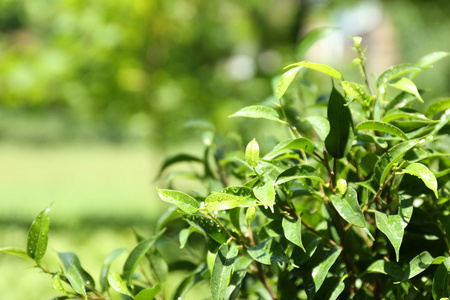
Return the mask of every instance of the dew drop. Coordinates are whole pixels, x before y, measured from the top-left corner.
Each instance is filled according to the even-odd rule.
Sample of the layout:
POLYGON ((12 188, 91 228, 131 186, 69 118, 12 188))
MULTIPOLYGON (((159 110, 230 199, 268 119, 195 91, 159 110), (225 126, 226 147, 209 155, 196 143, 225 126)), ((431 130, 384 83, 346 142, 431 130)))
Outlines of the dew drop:
POLYGON ((200 208, 203 209, 205 206, 205 202, 201 202, 200 204, 200 208))
POLYGON ((216 211, 215 209, 214 214, 217 215, 218 213, 217 209, 216 211))

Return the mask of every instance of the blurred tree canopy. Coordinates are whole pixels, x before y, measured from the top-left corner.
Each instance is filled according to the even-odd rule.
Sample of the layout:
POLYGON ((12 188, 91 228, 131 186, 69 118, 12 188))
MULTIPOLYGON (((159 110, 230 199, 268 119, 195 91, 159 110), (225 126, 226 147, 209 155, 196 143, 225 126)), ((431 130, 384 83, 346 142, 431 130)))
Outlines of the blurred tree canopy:
MULTIPOLYGON (((2 0, 0 7, 0 117, 23 115, 48 118, 53 116, 62 122, 68 133, 81 124, 90 124, 87 128, 99 128, 109 140, 120 140, 127 131, 163 144, 184 121, 195 118, 206 118, 227 128, 226 116, 242 106, 242 102, 255 103, 272 94, 270 80, 288 62, 292 62, 295 44, 301 36, 307 17, 321 12, 329 15, 334 9, 353 5, 356 1, 256 0, 243 1, 233 0, 222 1, 170 0, 97 1, 75 0, 60 1, 52 0, 2 0)), ((430 31, 441 37, 449 27, 449 20, 438 22, 429 19, 428 13, 441 13, 450 7, 446 1, 414 1, 415 6, 406 1, 384 1, 387 9, 395 11, 394 22, 400 31, 402 51, 408 59, 412 56, 414 61, 420 57, 410 44, 419 43, 408 31, 413 23, 417 34, 425 35, 430 31), (409 11, 407 15, 396 12, 401 8, 409 11)), ((445 41, 445 49, 436 47, 431 50, 448 50, 449 42, 445 41)))

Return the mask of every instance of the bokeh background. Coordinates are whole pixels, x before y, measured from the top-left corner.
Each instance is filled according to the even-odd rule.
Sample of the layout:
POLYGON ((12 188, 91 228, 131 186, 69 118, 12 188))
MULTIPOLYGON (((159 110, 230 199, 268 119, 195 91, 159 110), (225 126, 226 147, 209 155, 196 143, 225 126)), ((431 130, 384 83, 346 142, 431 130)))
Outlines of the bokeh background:
MULTIPOLYGON (((78 254, 85 268, 98 278, 102 261, 109 252, 118 247, 133 248, 135 243, 130 226, 147 236, 152 233, 157 217, 168 207, 157 198, 154 185, 164 186, 164 180, 154 181, 165 156, 175 153, 197 153, 202 147, 202 137, 193 129, 183 125, 192 120, 205 120, 215 125, 217 134, 240 132, 247 141, 267 130, 257 121, 244 121, 227 117, 244 106, 266 102, 272 95, 272 82, 285 65, 303 59, 328 64, 350 76, 356 71, 348 67, 354 56, 350 36, 362 36, 367 50, 369 74, 376 76, 392 64, 418 61, 420 57, 434 51, 450 51, 450 3, 446 0, 391 0, 387 1, 317 0, 120 0, 98 1, 74 0, 0 0, 0 246, 25 247, 27 231, 34 216, 52 202, 48 264, 57 269, 56 252, 72 251, 78 254), (320 26, 329 26, 332 33, 304 53, 296 46, 306 33, 320 26)), ((58 293, 51 288, 50 278, 31 268, 29 262, 2 254, 0 258, 0 299, 49 299, 58 293)), ((450 95, 450 62, 448 58, 417 78, 417 85, 426 89, 425 100, 450 95)), ((326 94, 330 84, 328 79, 317 87, 317 95, 326 94)))

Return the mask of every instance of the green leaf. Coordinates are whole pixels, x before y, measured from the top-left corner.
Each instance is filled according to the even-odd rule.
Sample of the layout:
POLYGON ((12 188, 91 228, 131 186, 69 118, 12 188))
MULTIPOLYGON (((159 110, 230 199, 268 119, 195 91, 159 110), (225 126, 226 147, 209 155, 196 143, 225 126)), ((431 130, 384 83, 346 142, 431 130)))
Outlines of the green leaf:
POLYGON ((419 60, 417 64, 419 67, 424 68, 431 67, 431 65, 440 60, 448 56, 450 53, 446 52, 434 52, 427 55, 426 55, 419 60))
POLYGON ((407 140, 408 138, 402 130, 391 124, 379 121, 366 121, 361 123, 356 126, 356 130, 372 130, 384 132, 388 133, 392 135, 397 136, 403 139, 407 140))
POLYGON ((327 65, 321 64, 313 63, 306 61, 303 61, 288 65, 286 68, 289 68, 299 66, 305 67, 310 69, 315 70, 335 78, 339 80, 342 76, 338 71, 327 65))
POLYGON ((356 135, 355 139, 359 142, 361 142, 365 144, 367 143, 370 144, 370 143, 378 145, 381 148, 387 148, 388 145, 387 142, 375 136, 367 134, 363 134, 358 132, 356 135))
POLYGON ((172 156, 168 156, 163 163, 157 176, 158 177, 160 176, 165 169, 174 164, 181 162, 198 162, 202 163, 204 161, 200 158, 196 157, 189 154, 179 154, 172 156))
POLYGON ((397 215, 391 215, 389 216, 379 211, 375 211, 375 217, 377 226, 380 230, 382 232, 386 235, 394 248, 396 255, 396 260, 399 261, 399 252, 403 237, 404 233, 404 225, 402 224, 403 220, 401 216, 397 215))
POLYGON ((212 219, 204 217, 200 215, 187 215, 182 215, 190 225, 197 229, 207 238, 211 238, 221 244, 226 243, 228 238, 226 234, 222 231, 212 219))
POLYGON ((273 207, 275 200, 275 191, 274 182, 270 179, 263 185, 254 187, 253 190, 254 194, 259 201, 266 206, 268 206, 272 211, 273 213, 273 207))
POLYGON ((398 64, 400 65, 393 66, 386 70, 378 77, 377 82, 377 87, 380 94, 384 95, 386 91, 386 85, 392 80, 405 74, 412 72, 420 72, 421 68, 411 64, 398 64))
POLYGON ((57 272, 56 274, 55 272, 51 279, 53 288, 64 293, 66 293, 66 290, 63 285, 62 282, 61 278, 62 274, 57 272))
POLYGON ((269 265, 279 262, 284 262, 288 263, 289 259, 284 252, 284 250, 281 245, 271 238, 268 238, 257 245, 248 249, 248 254, 254 259, 264 264, 269 265))
POLYGON ((303 245, 301 235, 302 237, 301 226, 301 221, 300 217, 296 219, 288 218, 290 217, 285 216, 282 221, 282 225, 284 233, 285 236, 287 240, 298 246, 304 251, 306 252, 306 251, 303 245))
POLYGON ((27 255, 33 259, 38 262, 42 259, 45 254, 47 249, 48 239, 48 232, 50 221, 50 215, 49 217, 51 203, 46 209, 42 211, 37 215, 32 223, 27 236, 27 255))
POLYGON ((306 53, 311 47, 311 46, 319 40, 324 38, 330 35, 340 28, 336 27, 333 27, 328 26, 324 27, 321 27, 314 29, 310 31, 303 37, 302 38, 299 43, 296 50, 296 58, 298 59, 302 59, 306 53))
POLYGON ((318 265, 313 268, 312 273, 312 277, 314 284, 315 288, 315 292, 319 290, 328 274, 330 269, 335 262, 339 256, 342 250, 339 248, 331 248, 327 255, 325 259, 321 261, 318 265))
POLYGON ((332 293, 329 299, 329 300, 333 300, 337 299, 339 295, 343 292, 345 288, 345 284, 344 282, 340 282, 336 287, 332 293))
POLYGON ((298 72, 298 71, 303 67, 299 66, 289 70, 282 74, 278 83, 275 89, 275 94, 278 99, 282 99, 281 98, 285 93, 291 83, 298 72))
POLYGON ((441 98, 437 99, 430 104, 427 108, 425 112, 425 115, 431 118, 432 117, 438 113, 445 111, 450 108, 450 97, 448 98, 441 98))
POLYGON ((246 217, 246 223, 247 227, 250 227, 251 223, 255 217, 256 215, 256 210, 255 206, 252 206, 247 209, 245 219, 246 217))
POLYGON ((208 266, 196 270, 191 274, 183 280, 177 288, 173 296, 172 295, 172 299, 183 299, 188 292, 199 282, 203 280, 208 276, 208 280, 210 276, 208 266))
POLYGON ((419 163, 412 163, 402 170, 402 173, 406 173, 419 177, 424 183, 427 187, 433 191, 436 197, 437 198, 438 198, 438 194, 437 190, 438 186, 436 178, 432 172, 424 165, 419 163))
POLYGON ((13 247, 2 247, 4 248, 0 248, 0 252, 11 254, 16 256, 24 258, 31 261, 33 261, 35 260, 28 255, 26 250, 13 247))
POLYGON ((276 157, 285 150, 294 149, 304 150, 307 154, 312 154, 314 149, 314 145, 311 140, 310 140, 306 138, 297 138, 293 139, 288 139, 281 142, 274 147, 272 151, 267 154, 264 158, 266 160, 271 160, 276 157))
POLYGON ((161 288, 159 284, 155 284, 152 288, 148 288, 140 291, 134 298, 134 300, 151 300, 155 298, 157 294, 161 291, 161 288))
POLYGON ((131 251, 126 260, 123 266, 123 272, 122 277, 127 283, 127 285, 132 286, 132 280, 134 272, 141 260, 150 249, 161 236, 166 229, 162 230, 154 236, 148 239, 142 241, 131 251))
POLYGON ((371 107, 373 100, 371 96, 367 94, 363 86, 357 83, 353 82, 342 81, 341 83, 344 90, 346 97, 350 97, 350 101, 355 100, 361 104, 364 108, 368 109, 371 107))
POLYGON ((238 207, 246 201, 250 197, 246 196, 247 197, 237 196, 232 194, 228 194, 219 192, 220 193, 214 193, 208 196, 205 201, 200 204, 200 209, 205 209, 211 211, 217 211, 228 210, 233 208, 238 207))
POLYGON ((387 112, 382 119, 383 122, 388 122, 399 119, 404 118, 421 120, 430 121, 425 115, 415 111, 402 109, 394 109, 387 112))
POLYGON ((351 113, 347 105, 345 100, 339 92, 333 87, 329 100, 327 114, 330 125, 330 131, 325 140, 326 149, 331 156, 337 159, 345 157, 351 148, 353 140, 352 119, 351 113))
POLYGON ((325 182, 320 176, 317 172, 315 168, 309 165, 299 165, 288 169, 280 174, 277 179, 275 183, 277 185, 290 181, 297 179, 305 179, 307 178, 313 180, 318 181, 324 184, 325 184, 325 182))
POLYGON ((128 289, 126 281, 117 273, 110 273, 107 278, 108 278, 108 282, 111 287, 118 292, 122 294, 127 295, 131 297, 133 296, 128 289))
POLYGON ((405 271, 403 280, 407 280, 412 278, 421 273, 425 270, 432 264, 433 264, 434 258, 426 251, 424 251, 412 259, 408 265, 405 271))
POLYGON ((329 133, 330 131, 330 124, 328 120, 326 118, 318 116, 312 116, 304 118, 312 125, 313 128, 316 132, 320 140, 324 141, 329 133))
POLYGON ((78 268, 74 265, 70 265, 67 271, 67 272, 66 276, 69 281, 69 282, 72 287, 78 294, 83 295, 86 300, 87 296, 85 287, 85 283, 81 274, 78 268))
POLYGON ((357 197, 357 193, 352 187, 348 187, 347 191, 343 197, 335 195, 331 195, 331 201, 333 205, 344 220, 354 225, 362 228, 366 227, 364 215, 359 205, 357 197))
POLYGON ((419 100, 423 103, 424 101, 419 93, 417 88, 413 81, 405 77, 402 77, 397 81, 389 85, 395 88, 409 93, 414 95, 419 100))
POLYGON ((376 273, 385 274, 402 281, 405 275, 404 271, 396 264, 388 260, 378 260, 374 262, 367 268, 366 272, 369 273, 376 273))
POLYGON ((449 295, 449 291, 448 287, 450 282, 450 258, 446 258, 437 268, 435 274, 434 274, 432 290, 433 298, 435 299, 439 299, 450 296, 449 295))
POLYGON ((74 253, 68 252, 59 252, 58 255, 61 261, 63 262, 66 272, 69 272, 70 269, 73 268, 77 271, 75 272, 80 275, 83 281, 83 287, 95 287, 95 282, 91 275, 84 270, 78 257, 74 253))
POLYGON ((182 192, 177 191, 173 190, 168 190, 160 189, 156 188, 161 199, 166 202, 173 204, 180 208, 183 212, 190 214, 195 214, 200 207, 199 203, 192 197, 182 192))
POLYGON ((240 117, 257 118, 261 118, 280 122, 279 116, 277 112, 277 111, 272 108, 266 106, 254 105, 256 106, 251 106, 245 107, 241 109, 237 112, 232 115, 228 116, 231 117, 240 117))
POLYGON ((120 249, 116 249, 114 250, 110 253, 108 255, 104 260, 100 275, 100 283, 101 289, 104 293, 105 292, 107 291, 109 286, 108 283, 108 275, 111 263, 119 256, 127 250, 123 248, 120 249))
POLYGON ((257 143, 256 139, 253 139, 253 140, 249 142, 246 148, 245 155, 246 161, 249 165, 250 167, 255 168, 259 161, 259 153, 260 153, 258 141, 257 143))
POLYGON ((238 250, 237 249, 226 244, 220 245, 220 247, 215 259, 211 277, 211 293, 214 300, 220 300, 225 298, 226 289, 233 267, 233 266, 238 254, 238 250))

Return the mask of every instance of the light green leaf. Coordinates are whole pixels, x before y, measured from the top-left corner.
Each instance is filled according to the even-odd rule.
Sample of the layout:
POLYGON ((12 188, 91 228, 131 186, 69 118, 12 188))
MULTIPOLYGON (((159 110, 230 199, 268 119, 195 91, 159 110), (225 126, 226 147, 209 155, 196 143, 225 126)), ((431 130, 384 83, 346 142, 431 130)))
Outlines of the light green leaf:
POLYGON ((284 250, 281 245, 271 238, 268 238, 257 245, 248 249, 248 254, 254 259, 264 264, 269 265, 279 262, 284 262, 288 263, 289 259, 284 252, 284 250))
POLYGON ((256 106, 251 106, 245 107, 241 109, 237 112, 232 115, 228 116, 231 117, 240 117, 257 118, 261 118, 280 122, 279 116, 276 110, 267 106, 255 105, 256 106))
POLYGON ((38 262, 42 259, 45 254, 47 249, 48 239, 48 232, 50 221, 50 215, 49 217, 51 203, 46 209, 42 211, 37 215, 32 223, 27 236, 27 245, 26 247, 27 251, 27 255, 33 259, 38 262))
POLYGON ((300 66, 315 70, 335 78, 339 80, 342 76, 338 71, 327 65, 321 64, 313 63, 306 61, 302 61, 287 66, 286 68, 297 67, 295 66, 300 66))
POLYGON ((441 98, 437 99, 430 104, 427 108, 425 112, 425 115, 431 118, 432 117, 436 114, 446 110, 450 108, 450 97, 448 98, 441 98))
POLYGON ((198 162, 202 163, 204 161, 200 158, 196 157, 189 154, 179 154, 172 156, 168 156, 163 163, 161 167, 157 177, 159 177, 165 169, 174 164, 182 162, 198 162))
POLYGON ((403 221, 401 216, 397 215, 391 215, 389 216, 379 211, 375 211, 375 217, 377 226, 380 230, 382 232, 386 235, 394 248, 396 255, 396 260, 399 261, 399 252, 403 237, 404 233, 404 227, 402 223, 403 221))
POLYGON ((246 148, 245 155, 246 161, 249 165, 250 167, 255 168, 259 161, 259 153, 260 153, 258 141, 257 143, 256 139, 253 139, 253 140, 249 142, 246 148))
POLYGON ((350 101, 355 100, 360 103, 363 107, 367 109, 371 107, 373 100, 371 96, 367 94, 363 86, 357 83, 353 82, 342 81, 341 83, 344 90, 346 96, 351 98, 350 101))
POLYGON ((234 263, 236 260, 238 253, 237 249, 226 244, 220 245, 220 247, 216 256, 211 276, 211 293, 214 300, 221 300, 225 298, 226 288, 228 286, 229 278, 231 274, 233 267, 234 263))
POLYGON ((422 120, 429 121, 429 120, 425 115, 415 111, 402 109, 394 109, 389 111, 383 116, 382 121, 384 122, 388 122, 399 119, 404 118, 422 120))
POLYGON ((205 209, 211 211, 217 211, 228 210, 239 206, 247 200, 248 196, 244 197, 218 192, 220 193, 214 193, 208 196, 200 207, 201 209, 205 209))
POLYGON ((64 293, 66 293, 66 290, 63 285, 62 282, 61 278, 62 274, 58 272, 57 272, 52 276, 52 280, 51 278, 53 288, 64 293))
POLYGON ((246 223, 247 227, 250 227, 251 223, 255 217, 256 215, 256 210, 255 206, 252 206, 248 208, 246 212, 246 223))
POLYGON ((388 133, 392 135, 397 136, 403 139, 407 140, 408 138, 404 132, 402 130, 395 126, 391 124, 379 121, 366 121, 361 123, 356 126, 356 130, 372 130, 384 132, 388 133))
POLYGON ((333 300, 337 299, 339 295, 343 292, 345 288, 345 284, 344 282, 340 282, 336 287, 330 296, 329 300, 333 300))
MULTIPOLYGON (((199 282, 203 280, 208 276, 208 280, 210 276, 209 268, 207 266, 196 270, 183 280, 178 286, 174 294, 173 293, 172 299, 183 299, 188 292, 199 282)), ((210 251, 209 253, 208 251, 208 259, 209 257, 210 251)), ((137 300, 139 299, 134 299, 137 300)))
POLYGON ((275 183, 277 185, 290 181, 297 179, 304 179, 308 178, 312 180, 318 181, 324 184, 325 184, 325 182, 320 176, 317 172, 315 168, 309 165, 299 165, 288 169, 280 174, 277 179, 275 183))
POLYGON ((394 83, 390 84, 389 85, 395 88, 412 94, 417 97, 417 99, 421 101, 423 103, 424 101, 419 93, 417 88, 415 84, 409 79, 405 77, 403 77, 394 83))
POLYGON ((318 291, 322 285, 330 269, 335 262, 339 256, 342 250, 339 248, 331 248, 327 255, 327 257, 318 264, 318 265, 313 268, 312 273, 312 278, 314 283, 315 289, 315 291, 318 291))
POLYGON ((312 141, 306 138, 296 138, 294 139, 288 139, 281 142, 274 147, 272 151, 267 154, 264 158, 266 160, 271 160, 276 157, 285 150, 294 149, 304 150, 306 153, 311 154, 313 153, 314 147, 312 141))
POLYGON ((433 191, 436 197, 437 198, 438 198, 438 194, 437 190, 438 186, 437 181, 435 176, 425 165, 418 163, 412 163, 402 170, 402 173, 406 173, 419 177, 424 183, 427 187, 433 191))
POLYGON ((368 273, 376 273, 385 274, 390 276, 398 280, 403 280, 403 279, 405 275, 404 271, 396 264, 388 260, 377 260, 368 267, 367 270, 368 273))
POLYGON ((303 245, 301 237, 302 234, 301 229, 301 221, 300 217, 296 219, 288 218, 290 217, 285 216, 282 221, 282 225, 284 233, 284 234, 287 240, 298 246, 305 252, 307 252, 306 251, 303 245))
POLYGON ((330 35, 340 28, 336 27, 333 27, 325 26, 327 27, 322 27, 316 28, 312 30, 300 40, 296 50, 296 58, 298 59, 302 59, 306 53, 311 47, 311 46, 319 40, 324 38, 330 35))
POLYGON ((83 295, 86 300, 87 298, 86 290, 85 287, 85 283, 81 274, 78 268, 74 265, 70 265, 70 266, 67 272, 66 276, 70 283, 70 284, 75 291, 79 294, 83 295))
POLYGON ((33 261, 35 260, 28 255, 26 250, 13 247, 2 247, 4 248, 0 248, 0 252, 11 254, 16 256, 24 258, 31 261, 33 261))
POLYGON ((449 295, 449 289, 448 289, 450 281, 450 258, 447 257, 437 268, 435 274, 434 274, 432 290, 433 298, 435 299, 439 299, 450 296, 449 295))
POLYGON ((134 272, 141 260, 150 249, 160 237, 164 233, 165 229, 164 229, 151 238, 141 241, 130 253, 127 258, 123 266, 123 271, 122 278, 126 281, 127 285, 132 286, 132 280, 134 272))
POLYGON ((424 251, 412 259, 408 265, 405 271, 403 280, 405 281, 412 278, 421 273, 425 270, 433 263, 434 259, 430 254, 429 252, 425 251, 424 251))
POLYGON ((273 212, 273 207, 275 200, 275 190, 274 183, 270 178, 268 181, 261 186, 257 186, 253 188, 253 192, 255 196, 260 202, 266 206, 268 206, 273 212))
POLYGON ((333 88, 329 99, 327 113, 328 119, 330 123, 330 131, 325 140, 325 147, 329 154, 336 159, 345 157, 350 150, 354 139, 352 124, 352 116, 344 98, 333 86, 333 88))
POLYGON ((320 139, 320 140, 324 141, 329 133, 330 131, 330 124, 328 120, 326 118, 318 116, 309 116, 311 117, 306 117, 306 120, 311 124, 313 128, 316 132, 320 139))
POLYGON ((118 292, 122 294, 127 295, 131 297, 133 296, 128 289, 126 281, 117 273, 110 273, 107 278, 108 278, 108 282, 111 287, 118 292))
POLYGON ((123 248, 119 248, 121 249, 116 249, 114 250, 110 253, 108 255, 104 260, 100 275, 100 285, 103 292, 107 291, 109 286, 108 283, 108 275, 111 263, 119 256, 127 250, 123 248))
POLYGON ((173 190, 168 190, 160 189, 156 188, 161 199, 166 202, 173 204, 180 208, 183 212, 190 214, 195 214, 200 207, 199 203, 192 197, 182 192, 177 191, 173 190))
POLYGON ((343 219, 350 223, 354 225, 362 228, 366 227, 364 215, 359 205, 357 197, 357 193, 352 187, 348 187, 347 191, 343 197, 335 195, 331 195, 331 202, 343 219))
POLYGON ((377 87, 380 94, 384 95, 386 91, 386 87, 389 82, 394 79, 408 73, 413 72, 417 72, 417 73, 421 71, 421 68, 411 64, 398 64, 400 65, 393 66, 386 70, 378 77, 377 82, 377 87))
POLYGON ((140 291, 136 296, 134 299, 135 300, 151 300, 155 298, 157 294, 161 291, 161 286, 160 288, 159 284, 155 284, 152 288, 148 288, 140 291))
POLYGON ((424 68, 431 67, 431 65, 440 60, 448 56, 450 53, 446 52, 442 52, 440 51, 438 52, 434 52, 427 55, 426 55, 419 60, 417 64, 419 67, 424 68))
POLYGON ((281 77, 275 89, 275 94, 278 99, 282 99, 281 98, 285 93, 291 83, 300 69, 303 67, 299 66, 286 71, 281 77))

